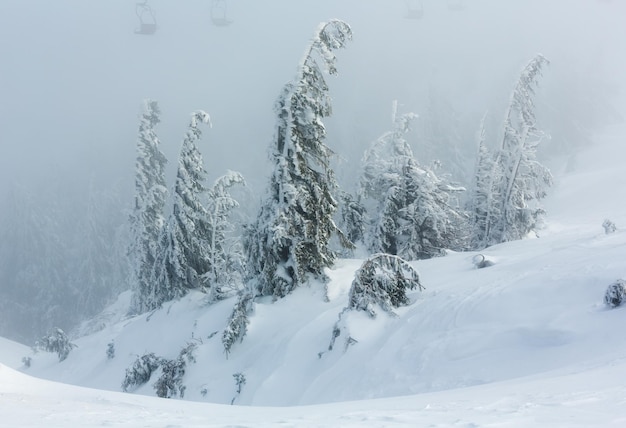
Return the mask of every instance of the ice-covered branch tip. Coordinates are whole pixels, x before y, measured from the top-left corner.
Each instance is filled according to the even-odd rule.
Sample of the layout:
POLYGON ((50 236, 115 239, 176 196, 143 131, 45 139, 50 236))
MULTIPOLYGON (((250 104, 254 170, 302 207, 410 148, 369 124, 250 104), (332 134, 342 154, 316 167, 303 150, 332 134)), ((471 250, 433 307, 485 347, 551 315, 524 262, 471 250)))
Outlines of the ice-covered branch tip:
POLYGON ((303 58, 300 68, 301 70, 307 66, 312 59, 312 55, 313 51, 317 51, 322 59, 326 69, 329 74, 337 74, 336 63, 336 57, 333 52, 334 50, 345 47, 348 41, 352 40, 352 31, 350 26, 342 20, 335 19, 324 23, 321 23, 317 30, 309 48, 303 58))
POLYGON ((212 128, 212 123, 210 117, 210 115, 206 112, 202 110, 199 110, 192 113, 191 123, 191 127, 193 128, 197 128, 198 124, 198 122, 208 124, 210 128, 211 126, 212 128))
POLYGON ((505 123, 505 134, 523 139, 522 144, 526 144, 527 136, 531 135, 536 131, 535 126, 535 118, 533 97, 534 93, 534 87, 538 85, 538 79, 541 75, 543 67, 549 65, 549 61, 541 54, 537 54, 525 67, 521 73, 518 81, 512 93, 505 123))
POLYGON ((416 113, 407 113, 395 118, 394 128, 394 132, 398 135, 402 135, 407 133, 410 129, 411 122, 419 117, 416 113))

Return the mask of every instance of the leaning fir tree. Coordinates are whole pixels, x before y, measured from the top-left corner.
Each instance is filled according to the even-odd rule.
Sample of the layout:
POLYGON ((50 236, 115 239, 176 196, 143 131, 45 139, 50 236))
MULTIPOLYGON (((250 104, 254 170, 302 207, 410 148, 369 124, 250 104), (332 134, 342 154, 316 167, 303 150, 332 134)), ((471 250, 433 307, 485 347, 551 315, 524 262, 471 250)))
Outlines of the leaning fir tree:
POLYGON ((485 229, 482 247, 504 242, 521 239, 536 229, 544 212, 536 202, 546 196, 548 187, 552 185, 552 177, 548 169, 536 159, 537 147, 541 140, 542 134, 537 128, 533 97, 542 69, 548 64, 548 60, 541 55, 537 55, 524 68, 512 93, 504 124, 504 136, 489 176, 491 198, 484 225, 474 225, 485 229))
POLYGON ((331 150, 324 143, 326 132, 322 119, 331 114, 331 101, 323 73, 317 58, 321 59, 323 67, 329 74, 336 74, 336 58, 333 51, 343 47, 352 37, 351 27, 338 19, 320 25, 298 68, 296 78, 285 86, 276 104, 277 124, 270 156, 275 169, 271 177, 268 195, 255 222, 248 231, 246 242, 250 275, 256 281, 254 294, 282 298, 307 280, 307 276, 324 279, 324 268, 331 266, 336 257, 329 244, 333 234, 340 232, 332 219, 337 207, 337 202, 333 194, 337 186, 330 164, 331 150))
POLYGON ((499 172, 495 167, 494 158, 491 152, 487 147, 486 143, 485 116, 482 120, 479 134, 477 155, 474 173, 473 187, 471 193, 468 203, 468 209, 470 226, 469 249, 479 249, 486 248, 484 244, 487 233, 487 218, 490 212, 490 207, 494 208, 492 189, 492 183, 497 181, 493 175, 499 172))
POLYGON ((132 238, 129 250, 129 259, 132 264, 133 286, 133 295, 131 306, 131 313, 143 313, 152 308, 152 304, 147 300, 151 294, 152 282, 152 275, 154 267, 158 240, 165 222, 163 213, 167 195, 167 189, 165 181, 165 169, 167 161, 165 156, 159 149, 160 142, 154 128, 160 123, 160 110, 157 102, 152 100, 144 100, 144 111, 141 116, 137 141, 137 155, 135 173, 135 202, 130 219, 132 238))

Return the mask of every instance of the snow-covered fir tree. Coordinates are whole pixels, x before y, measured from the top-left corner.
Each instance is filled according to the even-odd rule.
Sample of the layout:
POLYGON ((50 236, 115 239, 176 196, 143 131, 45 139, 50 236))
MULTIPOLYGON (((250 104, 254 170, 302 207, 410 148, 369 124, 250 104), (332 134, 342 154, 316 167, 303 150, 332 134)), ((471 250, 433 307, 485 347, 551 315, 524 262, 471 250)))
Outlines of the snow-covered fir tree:
POLYGON ((158 241, 165 222, 164 211, 167 195, 167 190, 165 176, 166 158, 159 148, 160 142, 154 128, 160 123, 160 110, 157 102, 152 100, 144 100, 144 111, 141 117, 137 141, 137 155, 135 173, 135 202, 130 220, 132 237, 131 245, 129 249, 129 258, 132 264, 133 279, 132 283, 133 295, 131 306, 131 313, 142 313, 154 308, 154 304, 150 300, 154 293, 154 286, 153 275, 158 241))
POLYGON ((504 124, 504 137, 494 162, 494 166, 489 176, 491 192, 491 201, 486 218, 483 245, 487 246, 503 242, 520 239, 536 229, 544 212, 538 205, 538 201, 546 196, 548 187, 552 185, 552 177, 548 169, 536 160, 537 147, 542 136, 536 125, 536 119, 533 99, 535 87, 542 70, 549 62, 543 55, 537 55, 524 68, 512 93, 504 124))
POLYGON ((339 231, 333 220, 337 205, 334 195, 337 185, 329 163, 332 152, 325 144, 326 130, 322 120, 331 114, 331 101, 323 73, 317 58, 322 60, 323 67, 329 74, 336 74, 336 58, 333 51, 343 47, 352 37, 351 27, 338 19, 320 25, 298 68, 296 78, 285 86, 276 104, 277 124, 271 153, 274 169, 270 182, 268 196, 261 208, 256 221, 248 230, 246 242, 249 271, 254 281, 255 294, 283 297, 307 280, 308 275, 324 280, 323 270, 333 264, 336 256, 329 246, 331 236, 339 231))
POLYGON ((457 248, 461 246, 456 219, 461 216, 451 205, 452 195, 465 189, 456 187, 437 177, 433 171, 418 164, 405 137, 411 122, 417 117, 413 112, 396 117, 393 130, 384 134, 367 150, 363 159, 363 170, 360 182, 360 195, 374 207, 368 207, 368 211, 378 213, 377 217, 372 218, 367 245, 371 253, 384 253, 397 255, 407 260, 422 259, 440 255, 445 248, 457 248))
POLYGON ((245 185, 244 178, 240 173, 229 171, 223 176, 219 177, 208 191, 208 200, 206 210, 211 240, 208 247, 208 253, 210 270, 204 274, 203 282, 210 285, 210 301, 222 299, 242 288, 245 265, 245 260, 241 240, 232 238, 228 235, 235 230, 230 218, 232 210, 238 207, 239 203, 234 199, 229 190, 236 185, 245 185))
POLYGON ((164 302, 183 296, 191 289, 204 289, 207 285, 203 276, 210 271, 210 244, 213 238, 208 212, 202 202, 206 189, 203 184, 206 177, 202 156, 196 145, 202 134, 199 125, 203 123, 210 123, 209 115, 201 110, 193 113, 189 127, 184 139, 179 157, 177 174, 174 188, 172 212, 162 232, 157 253, 154 276, 154 290, 145 299, 147 309, 157 308, 164 302))
POLYGON ((231 314, 227 326, 223 332, 222 337, 222 341, 226 355, 230 353, 233 345, 238 341, 241 342, 247 333, 247 327, 249 323, 249 319, 248 315, 252 313, 253 309, 253 295, 247 292, 241 292, 231 314))
MULTIPOLYGON (((341 192, 340 201, 341 199, 340 214, 340 225, 346 237, 352 244, 356 245, 360 243, 364 243, 364 239, 368 220, 368 215, 365 207, 361 201, 361 197, 360 193, 355 196, 346 192, 341 192)), ((346 252, 351 253, 351 248, 346 252)))
POLYGON ((478 149, 474 175, 474 179, 471 197, 468 202, 468 208, 471 227, 469 241, 469 248, 476 249, 481 249, 485 247, 485 242, 487 230, 487 217, 493 204, 492 201, 493 196, 491 186, 493 181, 497 181, 491 175, 499 172, 495 167, 493 155, 487 147, 485 139, 485 117, 482 118, 478 141, 478 149))

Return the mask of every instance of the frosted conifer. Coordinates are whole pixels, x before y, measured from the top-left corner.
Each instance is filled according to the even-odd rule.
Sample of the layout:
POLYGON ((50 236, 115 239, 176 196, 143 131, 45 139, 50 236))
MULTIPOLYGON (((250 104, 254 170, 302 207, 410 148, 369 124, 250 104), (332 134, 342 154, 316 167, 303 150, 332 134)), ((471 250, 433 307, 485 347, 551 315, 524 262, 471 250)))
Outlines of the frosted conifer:
POLYGON ((131 306, 131 313, 142 313, 154 308, 155 304, 150 300, 154 294, 152 277, 155 261, 157 244, 165 221, 163 213, 167 195, 167 190, 165 180, 165 168, 167 161, 164 154, 158 149, 160 143, 154 128, 160 123, 160 111, 157 101, 144 100, 144 111, 141 117, 137 141, 137 155, 135 173, 135 201, 132 215, 130 219, 132 238, 129 255, 132 265, 132 271, 133 279, 132 283, 133 295, 131 306))
POLYGON ((199 111, 192 114, 192 118, 181 149, 178 164, 178 170, 174 187, 172 212, 161 236, 154 277, 155 289, 150 301, 155 308, 164 302, 185 295, 189 289, 204 289, 203 276, 210 270, 210 261, 209 246, 212 239, 212 229, 208 219, 208 214, 202 200, 206 190, 203 184, 206 178, 206 172, 203 166, 203 159, 196 145, 201 136, 200 123, 211 123, 207 112, 199 111))
POLYGON ((268 198, 262 206, 256 221, 248 231, 246 244, 250 274, 255 280, 255 294, 283 297, 307 280, 308 275, 325 280, 323 269, 333 265, 336 255, 329 247, 331 236, 339 231, 332 218, 338 206, 333 194, 337 187, 333 172, 329 164, 332 152, 324 143, 326 132, 322 119, 331 114, 331 101, 323 74, 316 57, 320 57, 324 68, 331 74, 337 73, 333 51, 344 46, 353 37, 350 27, 342 21, 334 20, 320 25, 298 68, 296 79, 285 86, 275 106, 278 119, 271 153, 274 169, 270 182, 268 198))
POLYGON ((536 160, 537 147, 541 139, 541 134, 536 127, 536 120, 533 101, 534 89, 543 67, 549 63, 543 55, 538 55, 525 66, 513 91, 504 124, 504 135, 502 143, 495 160, 494 167, 490 175, 492 200, 486 217, 484 246, 523 238, 536 228, 544 211, 535 203, 546 196, 548 187, 552 185, 552 177, 548 169, 536 160))
POLYGON ((369 211, 379 213, 377 217, 373 218, 369 235, 368 245, 370 253, 384 253, 396 255, 408 260, 422 259, 440 255, 445 248, 454 248, 459 246, 455 219, 461 215, 449 204, 453 194, 465 189, 453 186, 436 176, 433 171, 419 165, 413 156, 412 151, 405 138, 410 124, 417 116, 413 112, 396 118, 393 131, 387 132, 372 144, 365 154, 363 161, 363 171, 360 182, 360 194, 374 206, 369 211))

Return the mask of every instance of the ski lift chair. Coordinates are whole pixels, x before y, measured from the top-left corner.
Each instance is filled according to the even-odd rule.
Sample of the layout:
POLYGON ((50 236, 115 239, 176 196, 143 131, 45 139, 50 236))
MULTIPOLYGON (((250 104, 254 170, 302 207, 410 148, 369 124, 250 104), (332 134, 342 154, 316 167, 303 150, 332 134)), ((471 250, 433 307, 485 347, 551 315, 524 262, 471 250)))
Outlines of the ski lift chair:
POLYGON ((460 11, 464 10, 465 8, 464 0, 448 0, 448 6, 449 10, 460 11))
POLYGON ((411 2, 407 1, 407 12, 405 16, 406 19, 410 19, 417 20, 422 19, 424 15, 424 9, 421 0, 412 1, 411 2))
POLYGON ((223 27, 230 25, 234 22, 227 17, 227 5, 226 0, 213 0, 211 11, 211 20, 214 26, 223 27))
POLYGON ((136 13, 139 19, 139 27, 135 29, 135 34, 147 35, 151 35, 155 33, 157 28, 155 14, 151 8, 147 3, 147 0, 142 3, 136 3, 136 13))

